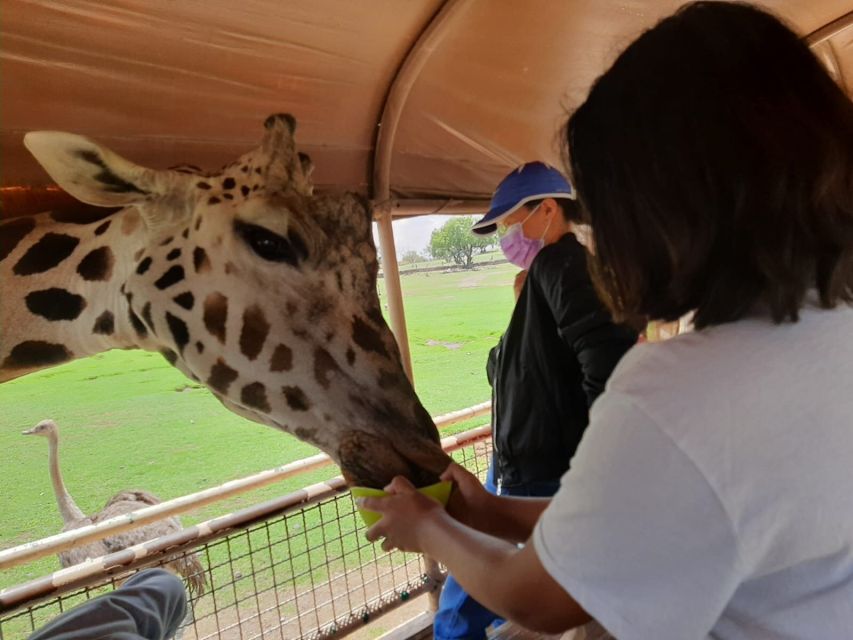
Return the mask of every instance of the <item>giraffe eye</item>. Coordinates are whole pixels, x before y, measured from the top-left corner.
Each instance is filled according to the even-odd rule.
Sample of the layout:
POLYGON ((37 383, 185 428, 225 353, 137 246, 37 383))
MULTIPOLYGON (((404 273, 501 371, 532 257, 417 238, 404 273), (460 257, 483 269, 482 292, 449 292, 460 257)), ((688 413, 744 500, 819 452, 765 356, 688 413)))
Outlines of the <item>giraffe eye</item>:
POLYGON ((303 259, 307 257, 307 251, 303 242, 300 237, 292 232, 286 238, 258 225, 235 221, 234 226, 236 232, 256 255, 269 262, 283 262, 295 267, 303 259))

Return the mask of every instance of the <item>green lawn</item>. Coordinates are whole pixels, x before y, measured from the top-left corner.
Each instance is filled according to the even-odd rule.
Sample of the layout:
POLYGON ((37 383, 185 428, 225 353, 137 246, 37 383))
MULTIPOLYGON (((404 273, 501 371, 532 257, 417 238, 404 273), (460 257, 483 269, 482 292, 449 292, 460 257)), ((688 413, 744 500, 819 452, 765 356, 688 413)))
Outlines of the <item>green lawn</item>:
MULTIPOLYGON (((167 365, 157 353, 113 351, 0 385, 0 452, 0 544, 3 548, 56 533, 61 527, 47 471, 47 444, 44 439, 19 435, 43 418, 55 418, 62 430, 61 462, 66 485, 84 512, 99 510, 112 494, 124 488, 144 488, 167 500, 311 455, 317 451, 288 435, 247 421, 225 410, 211 394, 167 365)), ((413 274, 402 278, 417 391, 433 416, 480 402, 490 397, 484 371, 485 357, 507 323, 512 305, 511 281, 516 269, 506 264, 466 272, 413 274)), ((185 525, 286 492, 337 473, 329 468, 247 494, 184 516, 185 525)), ((59 568, 52 556, 25 567, 16 567, 0 574, 0 589, 59 568)))

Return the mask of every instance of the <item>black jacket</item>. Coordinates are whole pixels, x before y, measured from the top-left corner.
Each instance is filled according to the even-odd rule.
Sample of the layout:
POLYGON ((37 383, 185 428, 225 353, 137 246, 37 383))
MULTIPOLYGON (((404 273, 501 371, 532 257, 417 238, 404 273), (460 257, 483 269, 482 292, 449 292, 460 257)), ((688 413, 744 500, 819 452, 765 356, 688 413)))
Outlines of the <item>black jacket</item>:
POLYGON ((489 354, 487 373, 492 389, 492 420, 495 450, 495 480, 508 487, 530 482, 558 480, 567 469, 589 420, 588 409, 604 388, 607 379, 622 356, 637 340, 636 332, 615 324, 595 293, 586 267, 586 250, 570 232, 555 243, 543 248, 534 259, 509 324, 499 343, 489 354))

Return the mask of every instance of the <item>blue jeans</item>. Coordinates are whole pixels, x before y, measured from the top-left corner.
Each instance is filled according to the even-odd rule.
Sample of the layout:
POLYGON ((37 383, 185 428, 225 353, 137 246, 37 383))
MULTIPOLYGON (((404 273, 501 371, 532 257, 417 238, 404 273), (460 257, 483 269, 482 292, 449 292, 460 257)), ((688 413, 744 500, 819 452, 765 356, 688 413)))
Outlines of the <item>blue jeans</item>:
POLYGON ((139 572, 114 591, 90 600, 64 613, 30 636, 29 640, 93 640, 97 639, 124 640, 162 640, 172 637, 186 614, 187 608, 187 597, 181 579, 162 569, 156 568, 139 572))
MULTIPOLYGON (((486 628, 493 623, 498 624, 504 621, 466 593, 452 575, 448 575, 440 596, 439 607, 434 619, 434 640, 484 640, 486 628)), ((553 496, 559 487, 559 480, 553 481, 531 483, 510 487, 502 487, 499 494, 494 481, 494 465, 489 468, 485 485, 486 490, 495 495, 506 495, 526 497, 546 497, 553 496)))

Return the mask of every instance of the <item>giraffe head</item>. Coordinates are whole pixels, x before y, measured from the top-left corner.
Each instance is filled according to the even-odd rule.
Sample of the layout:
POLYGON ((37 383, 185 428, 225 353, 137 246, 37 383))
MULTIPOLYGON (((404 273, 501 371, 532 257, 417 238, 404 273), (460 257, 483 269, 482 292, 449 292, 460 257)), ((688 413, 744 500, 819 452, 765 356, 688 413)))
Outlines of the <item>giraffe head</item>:
POLYGON ((349 483, 380 487, 400 473, 420 485, 434 481, 450 460, 440 448, 437 430, 403 372, 397 345, 381 314, 376 284, 378 266, 371 230, 371 209, 366 201, 354 195, 314 196, 310 179, 311 159, 295 150, 293 116, 279 114, 266 119, 263 144, 213 175, 185 169, 157 170, 140 167, 88 139, 59 131, 27 133, 25 144, 56 182, 79 200, 98 206, 131 208, 124 213, 141 218, 143 239, 124 259, 132 261, 117 288, 135 332, 134 346, 159 351, 177 368, 208 387, 231 410, 254 421, 281 428, 327 452, 340 465, 349 483))

